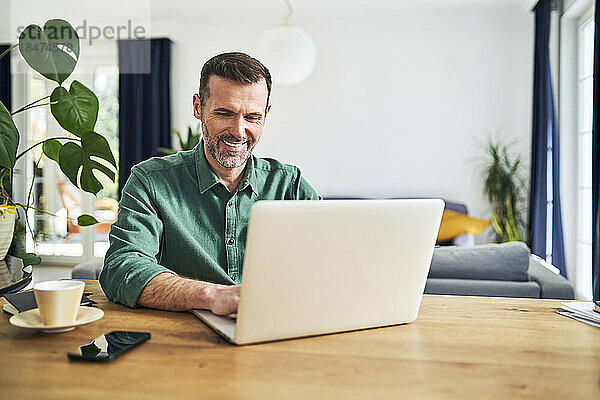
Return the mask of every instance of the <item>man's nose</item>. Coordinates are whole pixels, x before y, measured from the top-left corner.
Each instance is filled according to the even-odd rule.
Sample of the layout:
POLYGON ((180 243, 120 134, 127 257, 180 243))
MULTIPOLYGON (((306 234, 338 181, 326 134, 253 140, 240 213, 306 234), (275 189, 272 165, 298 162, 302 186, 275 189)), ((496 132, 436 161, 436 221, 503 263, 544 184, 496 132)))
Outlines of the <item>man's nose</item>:
POLYGON ((239 116, 241 117, 236 118, 230 131, 231 134, 238 139, 242 139, 245 138, 245 122, 243 116, 239 116))

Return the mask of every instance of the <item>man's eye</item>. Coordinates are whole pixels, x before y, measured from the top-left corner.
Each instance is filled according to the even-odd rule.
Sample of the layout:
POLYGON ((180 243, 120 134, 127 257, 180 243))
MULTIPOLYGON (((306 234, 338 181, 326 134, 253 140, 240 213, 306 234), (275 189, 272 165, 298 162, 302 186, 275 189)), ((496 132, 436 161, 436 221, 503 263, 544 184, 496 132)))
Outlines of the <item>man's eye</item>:
POLYGON ((247 116, 246 119, 250 121, 256 121, 260 120, 260 117, 256 116, 247 116))
POLYGON ((216 114, 219 116, 227 116, 230 114, 226 112, 217 112, 216 114))

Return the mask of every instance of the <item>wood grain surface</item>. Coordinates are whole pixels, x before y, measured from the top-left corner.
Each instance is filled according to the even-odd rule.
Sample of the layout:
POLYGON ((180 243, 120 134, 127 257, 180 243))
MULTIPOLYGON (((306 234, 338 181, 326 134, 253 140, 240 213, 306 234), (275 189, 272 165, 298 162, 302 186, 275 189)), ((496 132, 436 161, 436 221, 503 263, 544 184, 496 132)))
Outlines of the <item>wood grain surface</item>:
POLYGON ((106 313, 101 320, 62 334, 49 334, 16 328, 9 324, 7 313, 0 316, 0 399, 212 399, 380 399, 403 398, 438 399, 600 399, 600 329, 558 315, 554 312, 561 302, 557 300, 518 299, 425 295, 416 323, 391 327, 240 347, 230 345, 191 314, 142 309, 131 309, 108 302, 96 281, 87 281, 86 290, 95 293, 91 296, 106 313), (113 330, 151 331, 152 338, 146 343, 110 363, 69 362, 65 354, 95 337, 113 330))

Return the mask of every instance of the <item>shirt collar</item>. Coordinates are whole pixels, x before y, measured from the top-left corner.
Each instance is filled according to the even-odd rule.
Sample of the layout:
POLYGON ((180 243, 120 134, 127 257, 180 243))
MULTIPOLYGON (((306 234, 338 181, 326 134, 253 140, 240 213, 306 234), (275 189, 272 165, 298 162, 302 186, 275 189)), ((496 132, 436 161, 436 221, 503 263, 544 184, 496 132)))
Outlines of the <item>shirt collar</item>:
MULTIPOLYGON (((204 140, 202 139, 195 149, 195 161, 199 188, 201 195, 217 184, 221 182, 209 165, 204 152, 204 140)), ((257 194, 256 176, 255 167, 255 156, 251 155, 247 163, 247 167, 244 175, 238 187, 237 191, 241 191, 250 186, 253 192, 257 194)))
POLYGON ((238 191, 245 190, 249 186, 254 193, 257 194, 256 173, 255 169, 256 157, 251 154, 247 162, 247 165, 245 173, 238 187, 238 191))

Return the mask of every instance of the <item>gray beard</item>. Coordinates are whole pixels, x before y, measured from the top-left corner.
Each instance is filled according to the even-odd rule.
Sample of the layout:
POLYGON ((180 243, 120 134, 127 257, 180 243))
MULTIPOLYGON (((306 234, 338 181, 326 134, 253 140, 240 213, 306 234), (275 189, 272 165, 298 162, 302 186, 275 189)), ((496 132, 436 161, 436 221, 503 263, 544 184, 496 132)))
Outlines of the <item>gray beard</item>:
MULTIPOLYGON (((237 156, 231 156, 219 150, 219 140, 223 137, 229 141, 230 136, 224 135, 213 137, 209 133, 207 136, 208 130, 206 126, 203 122, 202 125, 202 129, 207 151, 221 166, 232 169, 244 165, 249 158, 250 158, 253 147, 251 142, 247 142, 247 149, 241 154, 237 156)), ((234 142, 236 138, 233 138, 232 142, 234 142)))

